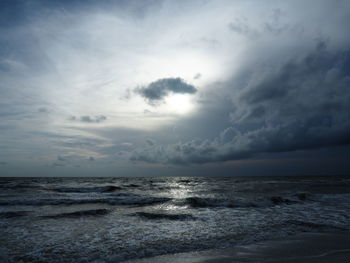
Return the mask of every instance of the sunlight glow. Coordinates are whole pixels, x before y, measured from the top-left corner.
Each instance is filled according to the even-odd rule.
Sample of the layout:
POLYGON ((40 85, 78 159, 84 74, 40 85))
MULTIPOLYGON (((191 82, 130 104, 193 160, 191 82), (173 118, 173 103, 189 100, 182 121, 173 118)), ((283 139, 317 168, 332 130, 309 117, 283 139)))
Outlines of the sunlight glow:
POLYGON ((166 100, 166 104, 165 106, 167 110, 174 113, 183 114, 190 112, 194 107, 194 105, 191 100, 193 99, 188 95, 180 94, 170 95, 166 100))
POLYGON ((210 82, 222 73, 221 68, 216 60, 210 56, 202 54, 201 52, 189 51, 182 50, 180 51, 170 51, 160 54, 150 53, 153 55, 142 58, 140 69, 138 69, 139 75, 136 77, 139 82, 150 82, 160 78, 173 77, 179 77, 184 79, 185 81, 196 84, 202 84, 210 82), (195 79, 193 78, 199 73, 204 78, 195 79))

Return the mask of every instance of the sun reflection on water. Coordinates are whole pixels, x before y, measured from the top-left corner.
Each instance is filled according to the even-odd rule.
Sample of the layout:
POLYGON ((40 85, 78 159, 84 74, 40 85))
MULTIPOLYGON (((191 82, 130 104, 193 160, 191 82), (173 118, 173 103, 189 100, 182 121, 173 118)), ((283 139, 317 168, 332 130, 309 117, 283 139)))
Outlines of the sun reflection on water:
POLYGON ((193 195, 193 186, 188 184, 187 182, 175 181, 171 181, 167 183, 166 187, 168 190, 167 194, 173 201, 174 202, 164 204, 162 205, 162 209, 171 211, 187 209, 187 207, 183 205, 182 201, 193 195))

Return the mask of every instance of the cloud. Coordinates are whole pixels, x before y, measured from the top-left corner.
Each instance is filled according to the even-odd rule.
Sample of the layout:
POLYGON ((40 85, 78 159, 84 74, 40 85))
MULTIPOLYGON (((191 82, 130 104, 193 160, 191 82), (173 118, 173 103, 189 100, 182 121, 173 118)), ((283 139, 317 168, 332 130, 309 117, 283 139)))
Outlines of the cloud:
POLYGON ((58 157, 57 155, 57 160, 63 162, 67 160, 66 158, 59 155, 58 157))
POLYGON ((55 167, 61 167, 66 166, 64 164, 60 163, 53 163, 52 166, 55 167))
POLYGON ((133 144, 129 142, 124 142, 119 145, 126 147, 131 147, 133 144))
POLYGON ((259 154, 314 149, 350 144, 350 103, 350 50, 341 50, 333 51, 328 48, 326 42, 320 41, 315 49, 305 56, 296 57, 278 65, 270 65, 266 68, 256 67, 255 70, 245 75, 245 84, 232 98, 233 103, 230 114, 231 126, 224 130, 213 139, 192 140, 166 145, 156 145, 133 152, 130 160, 134 161, 182 164, 216 162, 241 159, 253 157, 259 154))
POLYGON ((93 116, 85 115, 80 117, 72 116, 71 115, 70 120, 74 121, 78 121, 88 123, 99 123, 104 121, 107 120, 107 117, 103 115, 93 116))
POLYGON ((248 24, 243 22, 239 20, 234 21, 236 22, 230 22, 228 26, 231 31, 243 36, 249 39, 253 40, 259 37, 260 36, 260 32, 259 31, 255 29, 250 27, 248 24))
POLYGON ((180 78, 164 78, 151 83, 144 87, 139 87, 133 90, 143 97, 151 105, 156 105, 160 102, 171 93, 178 94, 193 94, 197 92, 197 90, 194 86, 187 83, 180 78))
POLYGON ((196 73, 193 78, 194 79, 200 79, 202 77, 201 73, 196 73))
POLYGON ((350 50, 340 51, 331 51, 327 49, 325 42, 320 41, 315 50, 303 57, 292 59, 280 66, 267 70, 260 69, 248 76, 247 84, 234 100, 234 104, 238 105, 235 111, 231 113, 232 121, 241 123, 254 122, 262 122, 271 124, 277 121, 282 122, 292 121, 296 119, 306 121, 313 123, 317 120, 322 121, 332 119, 332 126, 340 123, 340 119, 346 123, 347 118, 350 107, 347 102, 350 97, 349 89, 350 81, 350 50))
POLYGON ((147 139, 146 142, 148 146, 154 146, 155 145, 155 141, 151 139, 147 139))
MULTIPOLYGON (((335 130, 327 129, 322 130, 322 127, 302 127, 301 123, 295 122, 284 126, 268 127, 264 127, 260 129, 243 133, 238 132, 231 140, 225 141, 223 139, 226 130, 213 140, 194 140, 186 142, 162 146, 156 146, 152 148, 147 148, 133 152, 130 160, 134 161, 155 163, 176 164, 185 164, 219 162, 233 160, 238 160, 253 157, 263 153, 270 153, 283 152, 312 149, 323 147, 349 144, 350 140, 347 131, 350 127, 350 125, 335 130), (317 134, 317 132, 323 132, 323 134, 317 134)), ((229 127, 227 130, 234 129, 233 127, 229 127)))
POLYGON ((229 30, 233 32, 250 40, 257 40, 263 37, 277 37, 284 33, 295 33, 303 31, 302 26, 294 24, 290 24, 286 22, 286 13, 279 8, 273 8, 268 14, 266 18, 263 23, 254 23, 246 18, 240 19, 236 19, 232 22, 228 24, 229 30))
MULTIPOLYGON (((348 20, 350 2, 319 0, 316 4, 298 0, 285 2, 273 1, 263 4, 259 1, 184 1, 180 4, 170 1, 103 1, 93 2, 80 1, 23 1, 18 5, 12 1, 1 4, 0 15, 2 34, 0 38, 0 120, 1 148, 0 159, 16 165, 0 166, 4 172, 19 168, 26 172, 31 167, 47 163, 48 158, 56 163, 71 167, 81 163, 81 176, 92 171, 87 158, 92 155, 99 164, 114 160, 113 167, 103 167, 100 172, 114 173, 116 169, 132 169, 124 174, 132 174, 133 165, 124 163, 131 154, 134 161, 189 164, 193 163, 216 162, 265 155, 284 156, 273 152, 328 147, 346 144, 349 121, 348 59, 350 38, 344 21, 348 20), (196 97, 193 110, 185 114, 173 114, 169 106, 158 107, 178 92, 196 97), (152 145, 146 142, 146 138, 155 138, 158 142, 152 145), (315 48, 314 43, 319 38, 327 39, 315 48), (174 90, 171 80, 182 87, 174 90), (68 161, 57 161, 58 153, 68 161), (67 122, 68 113, 75 115, 67 122), (197 91, 197 82, 202 87, 197 91), (108 117, 101 115, 108 112, 108 117)), ((153 174, 155 170, 143 171, 142 175, 153 174)), ((37 174, 37 170, 33 169, 31 175, 37 174)), ((294 156, 300 156, 299 150, 294 156)))
POLYGON ((50 111, 45 107, 40 107, 38 110, 39 113, 49 113, 50 111))

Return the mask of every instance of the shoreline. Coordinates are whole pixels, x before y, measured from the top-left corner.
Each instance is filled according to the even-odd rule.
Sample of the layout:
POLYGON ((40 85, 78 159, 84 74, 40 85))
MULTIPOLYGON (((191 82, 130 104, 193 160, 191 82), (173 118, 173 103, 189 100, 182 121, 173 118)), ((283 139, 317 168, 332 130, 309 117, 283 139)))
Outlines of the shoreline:
POLYGON ((267 262, 292 263, 324 263, 328 262, 337 263, 345 263, 350 262, 350 232, 345 231, 343 232, 321 233, 302 233, 282 239, 263 241, 248 245, 238 245, 232 248, 218 249, 162 255, 154 257, 139 259, 125 261, 125 263, 215 263, 226 263, 233 262, 237 263, 244 262, 259 262, 263 263, 267 262))

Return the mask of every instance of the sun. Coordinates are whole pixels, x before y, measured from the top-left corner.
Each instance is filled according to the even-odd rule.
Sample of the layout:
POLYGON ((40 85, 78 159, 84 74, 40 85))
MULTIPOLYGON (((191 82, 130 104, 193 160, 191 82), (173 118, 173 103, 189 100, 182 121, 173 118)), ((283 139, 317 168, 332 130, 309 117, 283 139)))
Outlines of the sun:
POLYGON ((166 98, 165 103, 165 107, 167 111, 179 114, 185 114, 191 112, 194 108, 193 98, 191 98, 191 96, 187 94, 173 94, 166 98))

